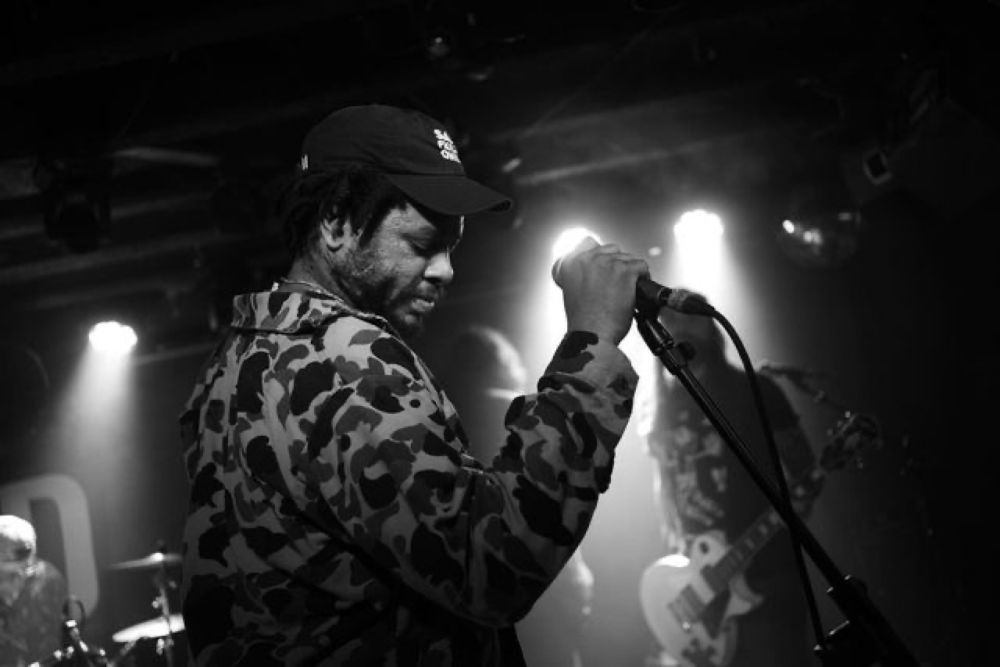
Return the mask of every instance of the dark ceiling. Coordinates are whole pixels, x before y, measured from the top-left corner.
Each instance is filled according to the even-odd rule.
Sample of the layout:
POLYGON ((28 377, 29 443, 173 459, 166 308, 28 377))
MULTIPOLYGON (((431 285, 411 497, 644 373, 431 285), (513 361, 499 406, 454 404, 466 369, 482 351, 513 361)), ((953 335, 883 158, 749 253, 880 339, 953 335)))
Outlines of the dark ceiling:
POLYGON ((6 3, 0 34, 0 297, 7 338, 33 345, 96 314, 120 314, 140 323, 158 348, 204 340, 235 290, 272 280, 285 266, 270 196, 297 157, 297 144, 309 125, 339 105, 380 100, 420 108, 450 124, 472 173, 518 194, 524 212, 536 189, 590 174, 606 176, 675 169, 677 182, 772 191, 794 176, 821 172, 853 147, 893 143, 928 89, 946 92, 980 117, 995 107, 997 2, 739 2, 456 0, 341 2, 310 0, 174 0, 162 3, 19 1, 6 3))

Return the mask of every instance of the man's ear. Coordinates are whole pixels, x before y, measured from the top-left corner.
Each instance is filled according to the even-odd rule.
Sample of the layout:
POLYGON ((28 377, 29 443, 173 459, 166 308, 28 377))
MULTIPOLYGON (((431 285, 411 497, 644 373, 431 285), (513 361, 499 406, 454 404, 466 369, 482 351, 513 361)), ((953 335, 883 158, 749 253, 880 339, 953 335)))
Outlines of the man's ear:
POLYGON ((334 217, 321 220, 319 227, 319 232, 323 247, 330 251, 335 251, 340 249, 353 235, 353 228, 348 221, 339 217, 334 217))

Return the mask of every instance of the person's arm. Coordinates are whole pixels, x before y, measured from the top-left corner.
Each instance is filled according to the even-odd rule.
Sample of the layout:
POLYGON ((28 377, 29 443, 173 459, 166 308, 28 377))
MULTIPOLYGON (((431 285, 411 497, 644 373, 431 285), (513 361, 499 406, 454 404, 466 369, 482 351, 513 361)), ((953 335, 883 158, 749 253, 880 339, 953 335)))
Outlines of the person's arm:
POLYGON ((351 540, 406 586, 460 614, 485 623, 506 624, 522 616, 560 570, 583 538, 599 497, 610 482, 613 452, 629 418, 636 377, 627 359, 617 347, 589 332, 569 332, 537 385, 537 392, 515 400, 507 414, 507 441, 488 470, 462 457, 454 408, 434 386, 430 374, 401 341, 372 326, 351 333, 348 340, 328 341, 329 349, 349 350, 337 359, 338 373, 347 381, 326 399, 313 434, 317 441, 306 443, 288 468, 305 473, 307 486, 316 487, 351 540))

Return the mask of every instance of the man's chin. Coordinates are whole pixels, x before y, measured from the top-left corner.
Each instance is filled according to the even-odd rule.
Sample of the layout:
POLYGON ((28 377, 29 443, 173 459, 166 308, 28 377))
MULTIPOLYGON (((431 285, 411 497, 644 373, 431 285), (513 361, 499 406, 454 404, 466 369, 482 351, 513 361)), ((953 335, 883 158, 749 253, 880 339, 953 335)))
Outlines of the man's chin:
POLYGON ((394 315, 390 322, 399 334, 405 339, 410 340, 418 337, 423 333, 424 327, 424 317, 410 313, 406 313, 401 315, 394 315))

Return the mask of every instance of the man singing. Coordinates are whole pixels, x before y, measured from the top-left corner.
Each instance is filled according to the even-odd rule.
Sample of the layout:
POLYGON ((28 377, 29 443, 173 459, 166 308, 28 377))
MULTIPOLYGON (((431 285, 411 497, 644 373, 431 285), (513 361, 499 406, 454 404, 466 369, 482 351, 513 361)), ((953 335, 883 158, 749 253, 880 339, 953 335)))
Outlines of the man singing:
POLYGON ((629 418, 637 376, 618 345, 631 327, 636 280, 649 272, 644 261, 610 246, 588 241, 561 263, 560 276, 568 330, 532 393, 514 399, 507 413, 505 441, 490 466, 475 461, 458 412, 431 373, 406 342, 417 334, 453 279, 451 257, 462 236, 466 216, 511 206, 508 198, 468 178, 445 125, 421 112, 375 104, 343 108, 322 119, 304 138, 298 174, 286 200, 285 222, 292 259, 287 276, 265 291, 236 296, 231 327, 209 359, 180 418, 191 492, 184 547, 183 615, 193 655, 198 665, 524 665, 513 625, 525 615, 575 551, 610 480, 614 451, 629 418))

